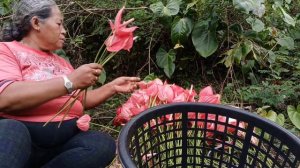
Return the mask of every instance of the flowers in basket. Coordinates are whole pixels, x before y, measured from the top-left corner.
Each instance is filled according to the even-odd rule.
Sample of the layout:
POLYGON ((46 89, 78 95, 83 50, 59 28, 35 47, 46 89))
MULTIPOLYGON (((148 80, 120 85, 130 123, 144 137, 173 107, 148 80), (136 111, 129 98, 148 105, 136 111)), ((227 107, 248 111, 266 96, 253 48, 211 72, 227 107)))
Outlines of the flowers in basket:
MULTIPOLYGON (((105 41, 99 49, 95 58, 94 63, 97 63, 103 66, 116 55, 119 51, 124 50, 130 51, 133 45, 134 37, 133 33, 138 27, 135 26, 131 27, 126 27, 135 20, 133 18, 122 23, 122 15, 126 7, 122 7, 118 12, 116 16, 114 23, 110 19, 109 21, 110 27, 112 31, 108 38, 105 41)), ((76 101, 81 97, 83 92, 83 105, 84 105, 86 93, 87 89, 75 90, 70 97, 64 104, 56 114, 43 125, 45 126, 50 122, 56 117, 62 113, 64 113, 63 117, 59 125, 60 125, 71 109, 76 101)), ((77 122, 78 127, 82 130, 87 130, 89 126, 87 123, 92 119, 87 115, 83 115, 77 122)))
MULTIPOLYGON (((200 90, 199 94, 197 94, 192 85, 189 89, 185 89, 175 84, 169 84, 160 80, 161 79, 156 79, 147 83, 143 81, 139 83, 139 89, 135 91, 127 101, 126 103, 125 103, 117 109, 117 114, 114 120, 114 125, 124 125, 131 119, 135 116, 147 109, 151 107, 163 104, 168 104, 176 102, 200 102, 207 103, 220 104, 220 100, 221 96, 218 94, 214 94, 212 87, 208 86, 200 90), (195 98, 198 97, 198 100, 195 98)), ((190 122, 189 126, 195 126, 203 128, 205 125, 203 121, 207 116, 207 121, 213 121, 226 122, 227 118, 224 116, 220 116, 219 115, 217 119, 215 114, 211 114, 199 113, 196 117, 196 113, 190 112, 188 115, 189 119, 195 119, 191 121, 193 121, 197 118, 201 121, 194 122, 190 122)), ((213 122, 206 122, 206 130, 215 130, 215 126, 217 131, 221 132, 225 132, 225 126, 223 125, 216 124, 213 122)), ((169 121, 175 120, 182 116, 176 114, 173 116, 170 114, 160 119, 160 123, 164 120, 169 121)), ((235 119, 228 118, 228 122, 234 126, 236 126, 237 122, 235 119)), ((213 135, 212 131, 208 131, 205 137, 212 137, 213 135)), ((227 132, 232 132, 236 131, 233 128, 227 127, 227 132)), ((156 124, 153 120, 152 126, 156 124)), ((240 122, 239 126, 244 127, 240 122)))

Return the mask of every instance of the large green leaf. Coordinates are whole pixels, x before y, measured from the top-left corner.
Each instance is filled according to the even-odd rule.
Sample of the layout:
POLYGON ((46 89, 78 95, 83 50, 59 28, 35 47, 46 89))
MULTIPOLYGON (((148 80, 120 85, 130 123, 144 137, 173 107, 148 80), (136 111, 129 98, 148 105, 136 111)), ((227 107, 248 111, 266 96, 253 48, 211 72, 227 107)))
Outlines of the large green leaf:
POLYGON ((171 50, 168 52, 167 53, 164 49, 160 48, 157 53, 156 56, 156 62, 159 67, 164 69, 165 74, 166 74, 170 79, 175 70, 175 66, 174 62, 176 58, 176 54, 175 50, 171 50))
POLYGON ((287 109, 288 115, 292 123, 299 129, 300 129, 300 103, 297 107, 297 110, 294 106, 290 105, 288 106, 287 109))
POLYGON ((181 3, 181 0, 169 0, 166 6, 164 6, 164 4, 160 1, 156 3, 150 5, 150 8, 154 13, 159 15, 160 16, 170 16, 177 15, 179 11, 181 3))
POLYGON ((214 28, 209 29, 208 24, 204 24, 201 22, 199 23, 197 23, 194 28, 192 34, 192 40, 195 47, 198 53, 205 58, 213 54, 217 49, 218 48, 218 44, 216 34, 216 29, 214 28))
POLYGON ((286 37, 276 39, 279 45, 283 47, 285 47, 291 50, 294 49, 295 45, 294 39, 290 37, 286 36, 286 37))
POLYGON ((235 6, 235 8, 245 11, 246 14, 247 12, 247 15, 250 11, 251 12, 256 15, 260 17, 264 16, 265 10, 264 0, 234 0, 232 1, 234 6, 235 6))
POLYGON ((150 5, 150 9, 154 12, 153 13, 157 14, 161 16, 163 16, 163 11, 164 7, 165 7, 163 3, 159 1, 160 2, 155 3, 150 5))
POLYGON ((253 30, 257 32, 260 32, 264 30, 265 26, 265 24, 260 20, 256 18, 249 17, 246 19, 247 23, 249 23, 251 25, 252 29, 253 30))
POLYGON ((165 15, 171 15, 169 16, 177 15, 179 13, 181 2, 182 4, 181 0, 169 0, 166 6, 166 10, 165 15))
POLYGON ((184 18, 179 18, 174 21, 172 26, 171 35, 172 42, 175 44, 177 43, 181 43, 187 41, 188 38, 192 31, 193 25, 193 24, 192 20, 186 17, 184 18))

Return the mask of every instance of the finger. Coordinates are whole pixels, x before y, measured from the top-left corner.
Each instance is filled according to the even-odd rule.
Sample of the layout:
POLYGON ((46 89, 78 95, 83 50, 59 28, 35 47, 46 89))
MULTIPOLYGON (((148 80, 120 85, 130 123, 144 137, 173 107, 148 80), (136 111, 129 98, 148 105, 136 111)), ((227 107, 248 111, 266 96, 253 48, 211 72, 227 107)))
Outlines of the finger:
POLYGON ((98 76, 100 75, 102 71, 99 69, 92 69, 92 71, 93 75, 98 76))
POLYGON ((138 77, 125 77, 124 76, 125 80, 133 82, 139 82, 141 79, 138 77))
POLYGON ((102 65, 95 63, 91 63, 87 65, 89 66, 89 67, 93 69, 98 69, 102 70, 103 69, 102 65))

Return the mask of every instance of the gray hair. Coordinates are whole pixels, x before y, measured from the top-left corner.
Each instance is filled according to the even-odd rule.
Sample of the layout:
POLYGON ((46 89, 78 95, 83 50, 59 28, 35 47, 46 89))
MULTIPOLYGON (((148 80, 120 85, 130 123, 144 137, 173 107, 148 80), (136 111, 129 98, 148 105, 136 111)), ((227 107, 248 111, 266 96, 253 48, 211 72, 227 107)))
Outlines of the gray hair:
POLYGON ((16 3, 13 7, 13 13, 11 23, 7 23, 4 27, 2 31, 2 34, 1 41, 11 41, 15 40, 19 41, 20 40, 29 33, 31 29, 32 29, 30 19, 31 21, 32 17, 37 16, 40 20, 44 20, 51 16, 51 8, 56 5, 55 1, 53 0, 20 0, 20 1, 16 3))

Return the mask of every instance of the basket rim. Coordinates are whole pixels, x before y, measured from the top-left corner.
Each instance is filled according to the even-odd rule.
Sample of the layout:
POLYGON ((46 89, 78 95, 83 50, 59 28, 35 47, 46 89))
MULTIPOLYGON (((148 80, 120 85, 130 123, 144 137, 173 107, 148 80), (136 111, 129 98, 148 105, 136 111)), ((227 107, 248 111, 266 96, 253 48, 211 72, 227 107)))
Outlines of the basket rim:
MULTIPOLYGON (((290 145, 289 147, 292 152, 296 156, 300 156, 300 150, 295 150, 300 148, 300 138, 290 132, 289 131, 273 122, 258 115, 239 108, 232 107, 227 105, 216 104, 193 102, 177 102, 179 103, 164 104, 149 108, 139 114, 130 120, 121 130, 118 140, 118 151, 120 160, 123 167, 136 167, 135 163, 132 161, 128 147, 129 144, 128 139, 128 135, 133 131, 140 126, 137 122, 145 122, 147 118, 156 116, 160 116, 158 111, 167 111, 174 108, 178 109, 178 113, 181 110, 185 110, 187 113, 189 108, 192 109, 196 107, 199 108, 203 108, 208 109, 215 112, 209 112, 209 114, 216 114, 228 117, 232 117, 238 120, 238 119, 244 121, 251 122, 255 122, 254 127, 258 126, 272 133, 274 133, 270 135, 276 135, 275 137, 284 142, 290 141, 289 143, 285 143, 285 145, 290 145), (154 114, 153 111, 157 111, 154 114), (225 114, 229 111, 230 113, 225 114), (270 129, 265 129, 266 127, 270 129)), ((200 113, 206 113, 205 112, 200 113)))

